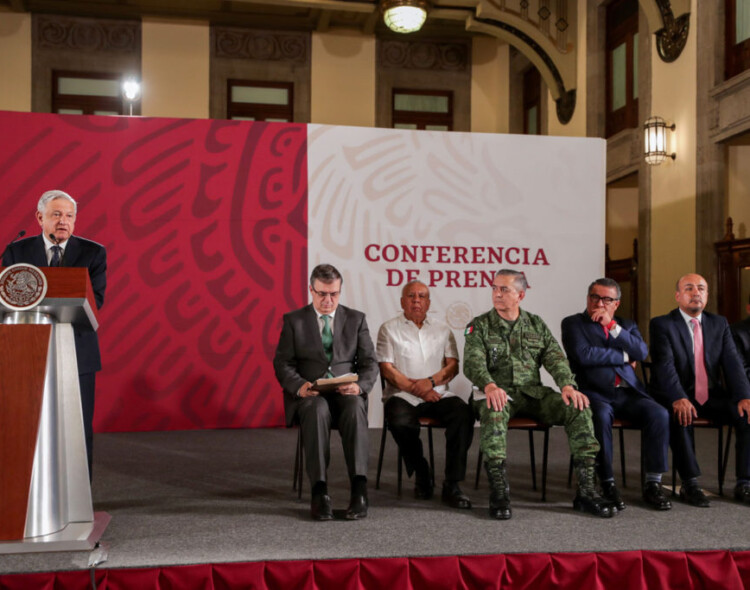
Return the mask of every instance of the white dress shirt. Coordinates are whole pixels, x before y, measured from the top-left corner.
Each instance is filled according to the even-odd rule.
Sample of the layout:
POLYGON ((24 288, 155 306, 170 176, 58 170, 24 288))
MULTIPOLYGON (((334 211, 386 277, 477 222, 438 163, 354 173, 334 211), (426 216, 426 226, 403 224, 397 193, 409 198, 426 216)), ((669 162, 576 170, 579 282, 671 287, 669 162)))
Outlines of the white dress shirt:
POLYGON ((53 253, 52 248, 56 245, 61 248, 60 257, 61 255, 61 260, 63 259, 68 240, 56 244, 49 240, 49 238, 43 234, 42 235, 45 246, 45 251, 48 265, 51 264, 53 253))
MULTIPOLYGON (((455 338, 450 328, 445 323, 426 317, 421 329, 402 314, 387 321, 381 326, 378 335, 376 354, 378 362, 391 363, 400 372, 409 378, 420 379, 432 376, 443 368, 445 358, 459 358, 455 338)), ((423 402, 421 398, 400 390, 386 382, 383 399, 386 400, 393 395, 401 398, 415 406, 423 402)), ((435 386, 435 391, 443 397, 455 395, 444 384, 435 386)))

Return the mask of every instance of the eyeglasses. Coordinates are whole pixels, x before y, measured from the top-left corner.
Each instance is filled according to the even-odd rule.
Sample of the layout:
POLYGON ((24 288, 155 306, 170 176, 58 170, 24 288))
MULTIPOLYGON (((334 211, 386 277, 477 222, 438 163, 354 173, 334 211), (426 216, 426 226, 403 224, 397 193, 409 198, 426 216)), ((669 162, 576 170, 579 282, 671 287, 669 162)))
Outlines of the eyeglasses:
POLYGON ((340 291, 330 292, 318 291, 311 287, 311 291, 316 295, 322 299, 329 297, 333 300, 338 298, 340 294, 340 291))
POLYGON ((601 302, 608 305, 620 300, 616 298, 606 297, 602 297, 596 294, 589 294, 588 297, 592 303, 597 303, 601 302))

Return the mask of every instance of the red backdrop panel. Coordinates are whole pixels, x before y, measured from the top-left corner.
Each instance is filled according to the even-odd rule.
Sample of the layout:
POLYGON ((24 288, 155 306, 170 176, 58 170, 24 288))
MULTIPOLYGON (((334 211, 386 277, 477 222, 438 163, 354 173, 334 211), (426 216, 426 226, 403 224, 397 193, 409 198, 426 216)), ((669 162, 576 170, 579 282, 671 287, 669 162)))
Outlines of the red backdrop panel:
POLYGON ((0 112, 0 195, 5 213, 1 238, 4 244, 23 228, 32 236, 40 231, 33 216, 40 193, 55 187, 66 191, 80 202, 75 234, 101 242, 108 250, 108 287, 101 315, 100 340, 104 367, 97 380, 96 431, 117 431, 276 426, 283 424, 282 396, 271 365, 283 312, 305 305, 307 264, 307 146, 305 125, 199 120, 77 116, 0 112))

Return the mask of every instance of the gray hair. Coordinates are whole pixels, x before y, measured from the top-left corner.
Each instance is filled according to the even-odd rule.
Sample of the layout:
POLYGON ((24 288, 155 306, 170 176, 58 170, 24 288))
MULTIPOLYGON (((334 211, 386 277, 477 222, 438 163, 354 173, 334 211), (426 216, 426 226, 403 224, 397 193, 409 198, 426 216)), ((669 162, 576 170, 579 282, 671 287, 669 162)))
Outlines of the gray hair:
POLYGON ((313 286, 315 279, 327 284, 337 280, 341 280, 343 285, 343 278, 337 269, 333 266, 329 264, 318 264, 313 270, 310 277, 310 285, 313 286))
POLYGON ((406 283, 403 287, 401 293, 402 298, 405 294, 407 289, 411 286, 416 284, 420 284, 424 286, 428 289, 428 298, 429 296, 429 288, 427 288, 427 286, 424 282, 417 279, 415 279, 406 283))
POLYGON ((604 277, 595 280, 589 285, 588 292, 590 294, 594 286, 596 285, 615 289, 617 294, 617 299, 620 300, 622 295, 621 288, 619 284, 613 279, 604 277))
POLYGON ((74 205, 74 212, 77 213, 77 202, 67 193, 61 190, 49 190, 42 194, 39 200, 37 208, 38 212, 43 214, 45 212, 47 204, 52 201, 58 199, 66 199, 74 205))
POLYGON ((528 283, 525 274, 522 272, 509 269, 502 269, 496 272, 495 277, 502 276, 508 276, 513 277, 514 285, 517 291, 524 292, 528 289, 528 283))

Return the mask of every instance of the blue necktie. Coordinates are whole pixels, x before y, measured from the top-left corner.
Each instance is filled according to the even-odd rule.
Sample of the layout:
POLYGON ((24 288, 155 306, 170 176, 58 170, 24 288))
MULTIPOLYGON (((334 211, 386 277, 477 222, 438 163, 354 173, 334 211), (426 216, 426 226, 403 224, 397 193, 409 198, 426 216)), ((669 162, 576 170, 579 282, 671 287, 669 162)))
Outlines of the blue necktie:
POLYGON ((61 262, 61 255, 62 249, 59 245, 55 245, 51 248, 53 253, 50 263, 50 267, 59 267, 61 262))

